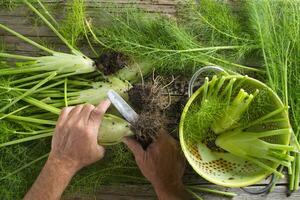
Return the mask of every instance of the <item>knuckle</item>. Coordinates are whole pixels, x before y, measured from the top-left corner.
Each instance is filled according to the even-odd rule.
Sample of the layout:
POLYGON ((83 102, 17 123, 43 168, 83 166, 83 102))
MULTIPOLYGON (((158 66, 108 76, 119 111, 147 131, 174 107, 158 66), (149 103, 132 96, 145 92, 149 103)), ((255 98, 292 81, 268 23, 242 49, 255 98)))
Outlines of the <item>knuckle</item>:
POLYGON ((75 107, 64 107, 61 112, 61 114, 65 113, 64 114, 69 112, 75 107))
POLYGON ((68 107, 64 107, 61 112, 63 113, 67 111, 68 109, 68 107))
POLYGON ((78 122, 78 124, 77 122, 75 126, 74 124, 74 128, 78 131, 83 132, 85 129, 84 125, 80 122, 78 122))
POLYGON ((76 113, 82 109, 83 107, 83 105, 77 105, 74 109, 75 113, 76 113))
POLYGON ((87 104, 86 107, 88 110, 94 110, 95 108, 95 106, 91 104, 87 104))

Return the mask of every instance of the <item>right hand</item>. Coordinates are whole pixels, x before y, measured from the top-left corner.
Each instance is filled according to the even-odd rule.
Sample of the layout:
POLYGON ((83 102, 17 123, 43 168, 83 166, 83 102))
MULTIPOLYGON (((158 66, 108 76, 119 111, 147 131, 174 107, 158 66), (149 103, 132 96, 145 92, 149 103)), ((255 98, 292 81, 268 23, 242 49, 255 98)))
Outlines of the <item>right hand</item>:
MULTIPOLYGON (((173 198, 169 195, 174 195, 179 193, 185 193, 184 187, 182 182, 182 178, 184 173, 185 167, 185 161, 177 141, 167 133, 163 130, 161 130, 156 140, 145 150, 142 147, 136 140, 128 137, 123 140, 124 142, 133 153, 136 161, 142 173, 151 183, 161 199, 167 199, 162 196, 169 196, 168 200, 169 199, 176 199, 178 198, 173 198)), ((177 199, 183 199, 182 197, 177 199)), ((175 196, 178 197, 179 195, 175 196)))
POLYGON ((68 170, 73 170, 74 173, 82 168, 99 160, 104 157, 105 150, 103 146, 98 145, 97 140, 98 135, 98 131, 105 113, 110 105, 110 101, 107 100, 102 102, 96 107, 92 105, 79 105, 75 107, 70 107, 64 108, 59 118, 55 129, 55 133, 52 140, 52 148, 49 157, 49 161, 52 161, 66 165, 68 170))

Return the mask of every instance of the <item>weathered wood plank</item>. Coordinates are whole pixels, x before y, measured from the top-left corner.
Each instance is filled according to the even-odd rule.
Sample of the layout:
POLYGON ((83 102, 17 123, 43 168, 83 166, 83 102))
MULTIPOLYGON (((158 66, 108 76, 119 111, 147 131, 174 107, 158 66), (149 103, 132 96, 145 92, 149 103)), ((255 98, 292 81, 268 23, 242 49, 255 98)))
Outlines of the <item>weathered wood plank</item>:
MULTIPOLYGON (((109 199, 114 200, 145 200, 156 199, 156 195, 154 191, 150 185, 138 185, 140 186, 132 185, 123 185, 119 186, 102 186, 98 193, 94 196, 88 195, 75 195, 71 197, 65 198, 65 200, 75 199, 78 200, 88 200, 90 199, 105 200, 109 199)), ((249 200, 247 199, 256 200, 282 200, 286 199, 293 200, 298 200, 300 197, 300 193, 294 193, 288 198, 285 193, 286 191, 286 187, 280 185, 275 188, 273 192, 269 194, 259 195, 250 195, 238 188, 223 190, 224 191, 228 191, 233 192, 237 194, 232 200, 249 200)), ((223 200, 227 200, 228 198, 211 194, 205 193, 199 193, 204 199, 223 200)), ((217 188, 209 185, 203 185, 203 187, 215 189, 217 188)), ((258 190, 262 188, 261 186, 256 186, 253 188, 258 190)))
MULTIPOLYGON (((132 1, 128 0, 115 0, 117 1, 111 0, 113 1, 107 0, 87 0, 85 2, 87 9, 88 12, 96 9, 99 8, 112 8, 117 6, 119 8, 131 6, 133 5, 139 8, 141 8, 149 11, 165 13, 175 13, 176 11, 176 4, 181 1, 175 0, 136 0, 132 1)), ((25 6, 22 4, 11 10, 7 9, 2 9, 0 13, 0 16, 25 16, 32 15, 32 12, 25 6)), ((44 5, 51 7, 56 6, 55 9, 59 9, 59 10, 68 6, 65 1, 47 1, 44 5)), ((64 13, 59 13, 62 14, 64 13)))
MULTIPOLYGON (((21 5, 12 10, 6 9, 0 9, 0 23, 4 24, 16 31, 38 42, 44 42, 53 46, 62 51, 67 51, 65 46, 55 35, 51 30, 42 23, 39 22, 37 23, 35 14, 30 11, 25 5, 21 5)), ((113 7, 117 5, 120 7, 125 7, 129 5, 135 5, 150 12, 154 12, 163 13, 170 15, 174 15, 176 12, 176 5, 178 0, 132 0, 118 0, 114 1, 110 0, 87 0, 85 2, 87 6, 87 14, 92 17, 96 18, 99 13, 99 7, 113 7)), ((6 48, 6 52, 12 52, 25 55, 41 55, 41 51, 22 41, 15 37, 11 34, 3 30, 0 30, 0 40, 3 40, 6 48)), ((63 1, 45 0, 46 3, 48 6, 60 4, 63 6, 56 6, 56 17, 60 18, 64 15, 64 11, 66 3, 63 1)), ((88 56, 92 56, 91 50, 86 45, 82 45, 81 50, 87 54, 88 56)))
MULTIPOLYGON (((48 27, 44 26, 40 26, 30 25, 26 23, 22 24, 17 24, 19 25, 11 24, 6 24, 6 26, 7 26, 15 31, 20 33, 25 36, 31 36, 39 38, 40 37, 51 37, 55 38, 56 37, 55 35, 48 27)), ((1 30, 0 33, 0 35, 5 36, 12 36, 12 34, 4 31, 5 30, 1 30)), ((2 23, 1 20, 0 23, 2 23)))

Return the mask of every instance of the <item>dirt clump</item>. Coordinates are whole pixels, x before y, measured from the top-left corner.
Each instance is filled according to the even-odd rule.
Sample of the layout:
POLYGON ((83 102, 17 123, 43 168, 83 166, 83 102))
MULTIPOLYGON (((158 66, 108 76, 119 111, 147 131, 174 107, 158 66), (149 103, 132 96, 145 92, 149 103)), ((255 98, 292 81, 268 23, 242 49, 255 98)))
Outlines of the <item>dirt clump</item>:
POLYGON ((95 60, 97 68, 105 74, 103 75, 108 75, 116 73, 118 71, 123 68, 127 66, 130 61, 129 62, 129 57, 122 53, 118 52, 107 52, 103 53, 95 60))

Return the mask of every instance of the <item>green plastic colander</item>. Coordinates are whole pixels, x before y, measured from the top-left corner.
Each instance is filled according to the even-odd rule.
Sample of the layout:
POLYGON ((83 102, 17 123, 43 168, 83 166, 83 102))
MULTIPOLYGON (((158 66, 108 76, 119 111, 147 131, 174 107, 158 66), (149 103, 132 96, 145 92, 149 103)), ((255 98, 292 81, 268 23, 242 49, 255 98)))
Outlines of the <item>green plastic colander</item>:
MULTIPOLYGON (((245 187, 256 183, 273 173, 260 167, 246 159, 231 154, 211 144, 216 136, 209 123, 202 127, 199 127, 199 138, 203 138, 196 144, 191 135, 196 135, 190 133, 186 122, 193 106, 199 105, 203 98, 204 91, 206 88, 204 83, 190 98, 183 111, 180 122, 179 133, 181 146, 185 156, 190 164, 197 173, 204 178, 209 181, 216 184, 228 187, 245 187)), ((280 112, 271 118, 280 118, 281 120, 275 123, 271 120, 260 124, 256 124, 247 128, 253 132, 259 132, 290 127, 287 111, 276 93, 263 83, 255 79, 249 77, 236 74, 232 75, 225 73, 214 78, 220 79, 225 76, 224 86, 220 88, 218 98, 225 98, 220 94, 226 90, 226 87, 230 81, 234 82, 232 88, 230 95, 231 100, 242 89, 252 95, 256 90, 260 90, 237 124, 248 124, 275 110, 283 108, 280 112)), ((263 140, 268 141, 269 143, 289 145, 290 133, 264 138, 263 140)), ((271 168, 276 169, 279 165, 268 161, 264 160, 271 168)), ((213 84, 211 80, 205 84, 213 84)), ((230 115, 232 113, 226 113, 230 115)))

